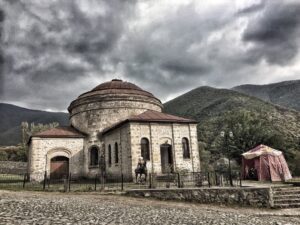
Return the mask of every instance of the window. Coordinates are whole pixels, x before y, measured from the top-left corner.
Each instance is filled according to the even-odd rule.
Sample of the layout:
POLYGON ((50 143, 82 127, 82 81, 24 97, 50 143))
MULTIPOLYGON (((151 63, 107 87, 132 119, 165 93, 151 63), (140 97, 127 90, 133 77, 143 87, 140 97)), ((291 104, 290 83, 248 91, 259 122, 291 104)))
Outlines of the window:
POLYGON ((112 164, 112 158, 111 145, 109 145, 108 148, 108 165, 111 166, 112 164))
POLYGON ((190 155, 189 142, 187 138, 182 138, 182 144, 183 154, 183 158, 188 159, 186 158, 190 158, 190 155))
POLYGON ((144 160, 150 160, 150 153, 149 146, 149 142, 147 138, 142 138, 141 141, 141 156, 142 156, 144 160))
POLYGON ((90 150, 90 165, 92 166, 96 166, 98 165, 98 161, 99 159, 98 155, 99 151, 98 153, 98 148, 95 146, 93 146, 90 150))
POLYGON ((119 161, 119 155, 118 148, 118 144, 116 141, 115 146, 115 163, 117 164, 119 161))

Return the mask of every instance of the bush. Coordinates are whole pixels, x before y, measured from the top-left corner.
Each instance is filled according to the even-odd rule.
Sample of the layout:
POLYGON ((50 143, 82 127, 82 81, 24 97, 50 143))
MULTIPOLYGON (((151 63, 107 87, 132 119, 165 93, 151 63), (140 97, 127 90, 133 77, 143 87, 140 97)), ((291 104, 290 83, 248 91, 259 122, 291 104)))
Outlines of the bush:
POLYGON ((7 161, 8 159, 8 153, 7 155, 6 151, 0 151, 0 161, 7 161))

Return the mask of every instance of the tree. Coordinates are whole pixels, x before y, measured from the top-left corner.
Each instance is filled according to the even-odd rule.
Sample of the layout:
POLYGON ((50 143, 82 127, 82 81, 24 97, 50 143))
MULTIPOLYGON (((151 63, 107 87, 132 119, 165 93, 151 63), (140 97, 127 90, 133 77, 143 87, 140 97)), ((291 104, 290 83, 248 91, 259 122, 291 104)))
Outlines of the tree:
POLYGON ((55 122, 47 124, 43 124, 39 123, 37 125, 33 123, 32 122, 29 126, 28 122, 23 122, 21 123, 22 137, 22 145, 25 146, 29 140, 30 136, 42 131, 46 130, 59 126, 59 123, 55 122))
POLYGON ((29 140, 30 136, 42 131, 46 130, 59 126, 59 123, 55 122, 47 124, 43 124, 39 123, 36 125, 33 123, 32 122, 29 126, 28 122, 22 122, 21 124, 22 142, 18 152, 17 153, 17 160, 22 161, 27 161, 28 150, 28 146, 27 144, 29 140))
POLYGON ((7 161, 8 159, 8 155, 6 151, 2 151, 1 149, 0 154, 0 161, 7 161))
POLYGON ((264 115, 259 114, 243 110, 235 112, 231 111, 222 116, 218 118, 219 127, 223 127, 219 131, 223 130, 226 135, 223 139, 219 134, 215 139, 215 145, 221 153, 230 159, 235 159, 240 163, 241 155, 242 153, 251 149, 260 144, 265 144, 270 143, 271 138, 277 133, 270 127, 270 123, 264 115), (228 133, 232 132, 232 137, 228 137, 228 133))

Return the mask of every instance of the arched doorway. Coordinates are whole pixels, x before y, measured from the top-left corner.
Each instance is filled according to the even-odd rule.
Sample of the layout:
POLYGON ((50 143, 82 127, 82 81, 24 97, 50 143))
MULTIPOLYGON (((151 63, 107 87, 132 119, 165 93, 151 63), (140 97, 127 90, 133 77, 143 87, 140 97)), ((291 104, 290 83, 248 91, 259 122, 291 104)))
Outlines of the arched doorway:
POLYGON ((161 169, 162 173, 172 173, 174 170, 173 165, 173 161, 172 146, 168 144, 163 144, 161 145, 160 145, 161 163, 161 169))
POLYGON ((60 179, 64 177, 64 176, 68 176, 69 172, 69 158, 68 158, 64 156, 55 156, 57 157, 53 157, 50 162, 50 178, 53 179, 60 179))

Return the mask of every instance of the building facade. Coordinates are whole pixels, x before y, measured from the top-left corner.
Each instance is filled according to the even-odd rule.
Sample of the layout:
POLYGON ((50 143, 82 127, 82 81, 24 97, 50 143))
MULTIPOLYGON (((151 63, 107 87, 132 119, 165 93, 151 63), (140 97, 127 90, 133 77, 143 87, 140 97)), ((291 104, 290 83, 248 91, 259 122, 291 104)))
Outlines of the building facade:
POLYGON ((31 137, 29 143, 29 164, 28 171, 32 180, 42 180, 45 173, 49 176, 58 177, 70 173, 74 176, 91 177, 101 172, 105 172, 107 176, 116 177, 123 175, 127 180, 133 179, 139 156, 147 162, 147 171, 153 173, 164 173, 181 170, 193 172, 200 171, 200 163, 197 140, 197 123, 193 120, 162 113, 163 106, 160 100, 148 92, 131 83, 116 79, 99 85, 92 90, 81 95, 71 103, 68 109, 70 114, 70 126, 53 128, 36 134, 31 137))

